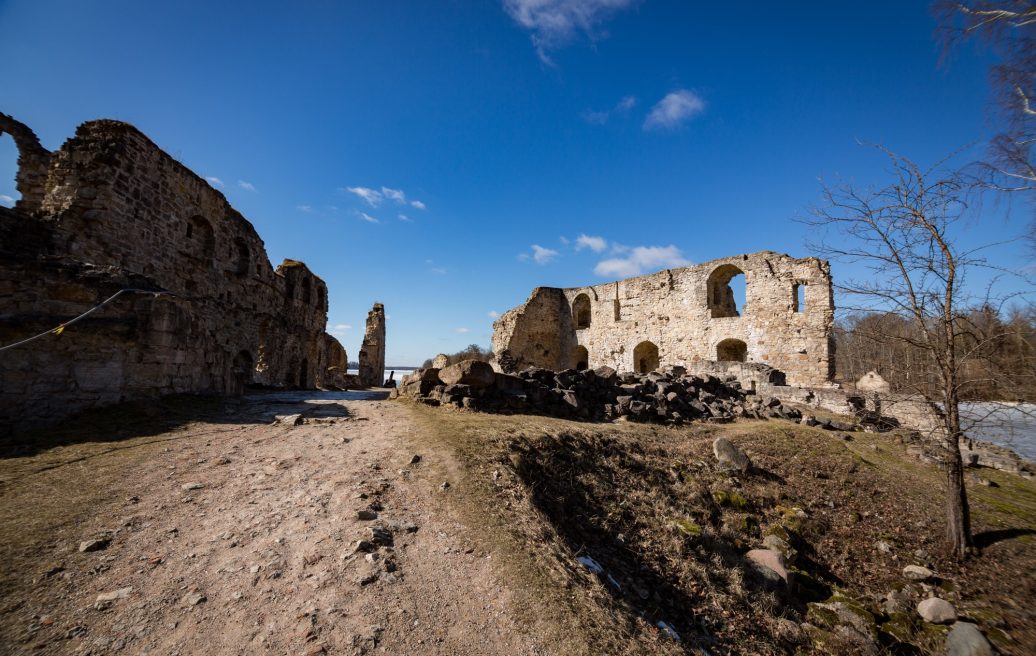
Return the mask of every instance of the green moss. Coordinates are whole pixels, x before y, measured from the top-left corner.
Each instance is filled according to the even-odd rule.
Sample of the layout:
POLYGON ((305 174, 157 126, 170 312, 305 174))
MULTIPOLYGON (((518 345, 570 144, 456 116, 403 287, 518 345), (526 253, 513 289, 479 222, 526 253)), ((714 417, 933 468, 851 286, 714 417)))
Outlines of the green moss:
POLYGON ((914 632, 914 626, 910 614, 899 612, 890 614, 889 619, 880 625, 880 630, 889 635, 899 642, 910 642, 914 632))
POLYGON ((1017 646, 1014 642, 1002 629, 993 627, 985 629, 985 634, 988 639, 999 652, 1008 653, 1017 646))
POLYGON ((712 493, 713 499, 717 505, 721 506, 725 506, 728 501, 728 494, 723 490, 717 490, 712 493))
POLYGON ((738 528, 742 533, 753 534, 758 531, 758 524, 755 518, 750 515, 743 515, 738 524, 738 528))
POLYGON ((713 492, 713 498, 718 505, 731 508, 736 510, 743 511, 747 510, 750 504, 746 498, 736 491, 717 490, 713 492))
POLYGON ((783 525, 775 524, 767 528, 765 532, 766 535, 774 535, 790 545, 791 542, 791 536, 788 530, 783 525))
POLYGON ((695 522, 685 519, 679 519, 674 522, 675 525, 680 532, 690 537, 699 537, 702 533, 702 528, 695 522))
POLYGON ((814 624, 825 627, 836 627, 839 623, 838 614, 824 604, 820 603, 807 603, 807 620, 814 624))

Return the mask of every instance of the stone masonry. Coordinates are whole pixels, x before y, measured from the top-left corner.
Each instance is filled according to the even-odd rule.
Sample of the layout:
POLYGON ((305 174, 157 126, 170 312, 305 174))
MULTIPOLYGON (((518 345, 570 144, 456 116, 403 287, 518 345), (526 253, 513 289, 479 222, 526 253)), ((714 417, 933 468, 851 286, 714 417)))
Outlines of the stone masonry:
POLYGON ((834 311, 829 263, 813 258, 796 259, 786 255, 763 251, 598 285, 576 288, 536 288, 524 304, 507 312, 495 322, 492 344, 499 368, 510 373, 532 366, 550 369, 612 367, 619 371, 644 373, 675 364, 693 372, 713 361, 762 363, 783 372, 792 386, 821 386, 830 383, 833 361, 831 333, 834 311), (743 274, 745 289, 745 307, 737 308, 730 282, 743 274))
POLYGON ((384 383, 385 355, 385 315, 383 303, 375 303, 367 316, 365 335, 359 352, 358 361, 359 368, 358 373, 362 385, 369 387, 381 387, 384 383))
POLYGON ((325 332, 328 288, 301 262, 286 259, 275 270, 255 229, 216 189, 168 155, 130 124, 107 120, 85 122, 57 152, 46 152, 28 127, 0 113, 0 132, 12 135, 20 153, 17 186, 22 196, 14 209, 0 209, 0 346, 54 328, 123 289, 134 289, 63 332, 0 353, 0 434, 54 420, 86 408, 173 393, 239 394, 246 386, 309 387, 334 385, 337 373, 346 371, 347 357, 339 342, 325 332))

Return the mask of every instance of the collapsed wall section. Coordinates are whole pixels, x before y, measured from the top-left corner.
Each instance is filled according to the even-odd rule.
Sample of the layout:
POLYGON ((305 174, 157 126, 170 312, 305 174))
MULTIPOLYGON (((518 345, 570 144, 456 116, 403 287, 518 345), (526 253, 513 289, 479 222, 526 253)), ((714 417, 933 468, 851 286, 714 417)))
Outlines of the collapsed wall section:
POLYGON ((385 355, 385 315, 383 303, 375 303, 368 314, 365 332, 358 358, 358 374, 361 385, 369 387, 381 387, 384 383, 385 355))
POLYGON ((509 371, 532 365, 556 369, 610 366, 620 371, 643 372, 670 365, 681 365, 692 371, 708 361, 757 362, 784 371, 789 385, 823 385, 830 381, 833 358, 830 336, 834 312, 829 264, 816 258, 795 259, 783 254, 763 251, 593 286, 563 289, 537 288, 526 303, 506 313, 494 325, 493 348, 498 357, 514 354, 514 363, 504 359, 500 366, 509 371), (744 303, 740 308, 732 287, 743 279, 744 303))
MULTIPOLYGON (((253 384, 281 387, 313 387, 328 384, 330 367, 344 367, 345 353, 338 341, 326 334, 327 286, 301 262, 286 260, 274 270, 254 227, 228 204, 224 196, 129 125, 112 120, 84 123, 59 150, 36 158, 46 162, 46 184, 26 197, 31 211, 22 205, 0 213, 0 295, 10 299, 0 311, 0 339, 6 344, 53 327, 93 307, 118 290, 130 287, 162 294, 133 293, 122 296, 58 336, 50 336, 0 354, 0 432, 110 402, 179 392, 236 394, 253 384)), ((8 116, 3 131, 18 130, 8 116)))

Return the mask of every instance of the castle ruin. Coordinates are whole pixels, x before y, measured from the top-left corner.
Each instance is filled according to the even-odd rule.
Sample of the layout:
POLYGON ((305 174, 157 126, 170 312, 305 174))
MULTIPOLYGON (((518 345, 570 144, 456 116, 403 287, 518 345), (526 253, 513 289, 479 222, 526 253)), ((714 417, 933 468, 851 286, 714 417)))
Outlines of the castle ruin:
POLYGON ((583 369, 606 365, 620 371, 647 372, 676 364, 692 371, 708 369, 710 363, 760 363, 784 372, 788 385, 804 387, 828 385, 834 364, 831 331, 835 312, 829 264, 816 258, 797 259, 767 250, 603 284, 574 288, 536 288, 525 303, 504 313, 494 324, 492 344, 499 368, 511 372, 532 366, 558 370, 569 368, 583 369), (737 307, 731 282, 743 275, 745 307, 737 307))
POLYGON ((384 383, 385 355, 385 315, 383 303, 375 303, 368 315, 366 322, 365 334, 358 357, 358 375, 361 384, 368 387, 381 387, 384 383))
POLYGON ((0 209, 0 346, 56 327, 122 290, 130 290, 64 331, 0 353, 0 432, 57 419, 85 408, 174 393, 239 394, 248 385, 309 388, 332 385, 347 369, 346 353, 337 340, 326 333, 327 287, 302 261, 286 260, 274 269, 253 226, 210 184, 171 157, 130 124, 108 120, 86 122, 55 152, 45 150, 29 127, 0 113, 0 132, 13 136, 20 156, 16 185, 22 197, 13 209, 0 209))

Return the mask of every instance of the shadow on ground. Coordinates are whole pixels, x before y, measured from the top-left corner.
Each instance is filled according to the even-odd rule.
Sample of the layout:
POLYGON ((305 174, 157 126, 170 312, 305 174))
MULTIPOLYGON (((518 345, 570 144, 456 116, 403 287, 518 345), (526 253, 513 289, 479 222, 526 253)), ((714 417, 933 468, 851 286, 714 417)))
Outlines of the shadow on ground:
POLYGON ((342 401, 384 400, 389 392, 381 390, 347 391, 298 390, 282 391, 263 391, 255 390, 236 398, 194 395, 174 395, 158 399, 127 402, 79 413, 51 427, 36 429, 0 439, 0 458, 32 457, 55 447, 86 443, 106 443, 170 433, 196 422, 229 426, 240 425, 270 424, 282 417, 301 415, 305 421, 349 417, 349 412, 342 401))

